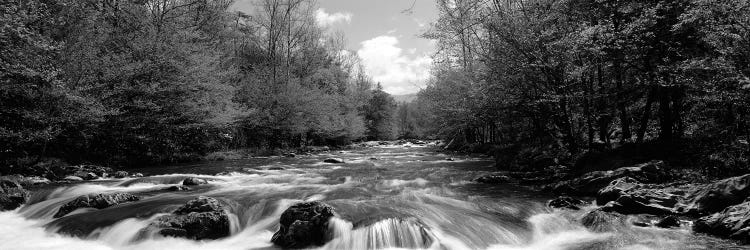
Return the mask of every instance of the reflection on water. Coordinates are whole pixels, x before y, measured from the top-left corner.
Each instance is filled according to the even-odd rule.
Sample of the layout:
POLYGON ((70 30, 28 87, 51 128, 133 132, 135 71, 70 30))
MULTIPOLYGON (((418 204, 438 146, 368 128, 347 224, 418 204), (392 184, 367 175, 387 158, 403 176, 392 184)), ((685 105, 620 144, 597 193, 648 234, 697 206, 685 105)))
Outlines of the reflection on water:
POLYGON ((691 234, 687 228, 675 229, 642 228, 626 226, 609 233, 596 233, 588 231, 577 222, 590 208, 579 211, 564 211, 547 209, 543 203, 551 197, 520 187, 471 183, 475 177, 493 171, 491 161, 479 158, 456 157, 451 161, 446 160, 449 156, 435 152, 431 148, 385 146, 337 153, 286 158, 273 157, 138 170, 153 176, 116 180, 102 180, 74 185, 53 187, 35 192, 29 204, 15 211, 0 213, 0 249, 273 249, 270 239, 277 227, 280 214, 289 206, 299 201, 321 200, 334 207, 337 215, 329 224, 335 238, 321 249, 621 249, 729 249, 738 247, 729 242, 691 234), (229 209, 232 236, 223 239, 210 241, 196 241, 143 234, 143 229, 158 216, 168 213, 186 202, 201 195, 217 198, 229 209), (81 209, 59 219, 52 218, 60 206, 80 195, 109 192, 128 192, 141 196, 142 200, 101 210, 81 209), (187 176, 208 179, 209 185, 195 186, 190 191, 163 191, 168 187, 178 184, 187 176), (321 163, 327 157, 343 158, 347 164, 321 163))

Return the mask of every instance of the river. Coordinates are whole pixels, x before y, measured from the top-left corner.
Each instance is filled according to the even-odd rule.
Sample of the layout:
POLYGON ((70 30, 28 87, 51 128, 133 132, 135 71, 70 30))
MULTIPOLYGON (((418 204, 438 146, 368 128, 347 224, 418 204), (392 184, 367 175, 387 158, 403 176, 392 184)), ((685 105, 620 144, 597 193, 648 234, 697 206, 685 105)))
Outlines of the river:
POLYGON ((108 179, 43 188, 34 191, 28 204, 14 211, 0 212, 0 249, 181 249, 275 249, 270 240, 277 228, 280 214, 295 202, 320 200, 334 207, 337 215, 331 222, 336 237, 321 249, 587 249, 743 249, 731 242, 690 233, 689 224, 677 229, 649 228, 626 226, 612 232, 598 233, 588 231, 578 221, 593 205, 578 211, 549 209, 544 204, 554 196, 518 186, 481 184, 472 182, 474 178, 494 171, 491 159, 445 155, 428 146, 396 146, 392 145, 314 155, 304 155, 291 158, 279 157, 257 158, 166 167, 139 169, 148 177, 120 179, 108 179), (139 232, 156 217, 168 213, 185 202, 201 195, 217 198, 230 210, 232 236, 219 240, 197 241, 156 236, 145 238, 139 232), (62 218, 52 219, 61 205, 81 195, 107 192, 126 192, 140 195, 142 200, 104 209, 80 209, 62 218), (188 191, 162 191, 187 177, 196 177, 208 180, 209 184, 195 187, 188 191), (346 160, 344 164, 321 163, 327 157, 337 157, 346 160))

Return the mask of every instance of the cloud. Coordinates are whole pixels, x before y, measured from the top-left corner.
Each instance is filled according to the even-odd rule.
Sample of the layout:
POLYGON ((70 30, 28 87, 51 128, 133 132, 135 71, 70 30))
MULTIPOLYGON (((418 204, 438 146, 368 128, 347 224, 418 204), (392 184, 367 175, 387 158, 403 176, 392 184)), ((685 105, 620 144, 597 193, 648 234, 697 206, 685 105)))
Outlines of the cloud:
POLYGON ((379 82, 383 85, 384 90, 392 94, 404 94, 417 92, 425 83, 430 75, 429 69, 432 63, 432 59, 428 56, 424 55, 405 54, 403 49, 397 46, 400 44, 397 37, 386 35, 373 38, 361 43, 361 47, 357 52, 369 74, 375 82, 379 82))
POLYGON ((343 12, 327 13, 324 8, 319 8, 316 12, 316 22, 321 26, 327 27, 335 24, 340 22, 344 22, 348 23, 352 21, 351 20, 353 15, 347 12, 343 12))

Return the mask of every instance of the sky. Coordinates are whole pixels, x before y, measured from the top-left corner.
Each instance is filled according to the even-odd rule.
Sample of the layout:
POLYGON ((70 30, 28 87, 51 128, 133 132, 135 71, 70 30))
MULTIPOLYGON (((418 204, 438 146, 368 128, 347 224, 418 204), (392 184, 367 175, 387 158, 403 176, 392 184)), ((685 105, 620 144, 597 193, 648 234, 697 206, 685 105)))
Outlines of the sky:
MULTIPOLYGON (((317 0, 319 7, 316 12, 316 18, 319 25, 327 27, 331 32, 339 31, 345 34, 347 41, 347 50, 354 52, 360 57, 368 73, 375 82, 380 82, 385 91, 391 94, 398 95, 415 93, 424 86, 429 76, 429 68, 432 62, 431 56, 435 49, 434 41, 418 37, 427 29, 429 24, 437 19, 437 11, 434 0, 317 0)), ((234 7, 239 11, 252 12, 252 0, 237 0, 234 7)))

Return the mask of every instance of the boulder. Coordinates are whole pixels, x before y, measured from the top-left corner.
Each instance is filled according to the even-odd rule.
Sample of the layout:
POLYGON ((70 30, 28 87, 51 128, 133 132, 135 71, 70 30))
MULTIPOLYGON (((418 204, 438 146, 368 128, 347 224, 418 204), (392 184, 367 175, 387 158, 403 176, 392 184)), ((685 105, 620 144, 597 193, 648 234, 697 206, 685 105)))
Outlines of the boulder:
POLYGON ((657 227, 664 228, 671 228, 680 227, 680 221, 677 217, 673 216, 668 216, 660 220, 655 224, 657 227))
POLYGON ((285 154, 284 156, 289 158, 293 158, 297 156, 296 155, 295 153, 287 153, 289 154, 285 154))
POLYGON ((283 248, 305 248, 313 246, 322 246, 331 239, 329 228, 329 219, 334 216, 333 212, 333 208, 321 202, 314 201, 295 204, 283 212, 280 219, 280 226, 277 232, 273 236, 271 240, 274 244, 283 248))
POLYGON ((76 176, 68 176, 63 179, 63 180, 70 181, 83 181, 83 178, 76 176))
POLYGON ((140 178, 140 177, 144 177, 145 176, 141 173, 133 173, 131 176, 133 177, 140 178))
POLYGON ((126 193, 111 193, 107 194, 92 194, 80 196, 73 200, 67 203, 60 207, 58 211, 54 216, 54 218, 58 218, 63 216, 77 209, 82 208, 92 208, 101 209, 128 202, 138 201, 140 198, 134 195, 126 193))
POLYGON ((172 186, 165 189, 167 191, 189 191, 190 189, 189 187, 182 185, 174 185, 176 186, 172 186))
POLYGON ((609 185, 598 191, 596 201, 598 205, 602 205, 606 204, 611 201, 615 201, 618 198, 624 195, 629 191, 635 188, 639 187, 640 183, 636 180, 630 177, 623 177, 612 181, 609 185))
POLYGON ((547 203, 548 207, 555 208, 562 208, 574 210, 579 210, 581 205, 585 204, 585 202, 581 200, 566 196, 561 196, 552 200, 551 200, 547 203))
POLYGON ((128 172, 124 171, 118 171, 114 173, 113 177, 118 178, 125 178, 129 176, 128 172))
POLYGON ((607 232, 614 231, 626 225, 626 217, 623 215, 615 213, 610 213, 603 211, 600 209, 595 209, 588 213, 581 219, 581 223, 587 228, 595 232, 607 232))
POLYGON ((721 211, 728 206, 739 204, 745 201, 750 195, 750 174, 739 176, 725 179, 705 185, 694 186, 687 191, 685 196, 686 204, 680 207, 679 211, 684 214, 702 216, 721 211))
POLYGON ((81 170, 82 171, 77 171, 72 175, 78 177, 84 180, 92 180, 98 178, 98 177, 95 173, 81 170))
POLYGON ((18 182, 5 179, 0 179, 0 211, 12 210, 17 208, 26 203, 29 193, 18 182))
POLYGON ((495 184, 500 184, 507 183, 511 182, 512 179, 510 177, 503 175, 485 175, 487 176, 482 176, 476 179, 475 180, 475 181, 480 183, 495 184))
POLYGON ((24 176, 17 174, 16 175, 12 175, 0 177, 2 179, 11 181, 16 182, 22 186, 26 187, 40 185, 49 184, 52 182, 48 179, 43 177, 35 176, 24 176))
POLYGON ((658 183, 667 181, 669 175, 666 167, 664 161, 652 161, 646 163, 638 164, 633 166, 620 168, 609 171, 596 171, 587 173, 580 177, 567 181, 563 181, 546 187, 546 189, 556 193, 563 193, 581 195, 596 195, 600 189, 605 187, 614 180, 624 177, 630 177, 642 183, 658 183))
POLYGON ((201 185, 209 183, 206 180, 198 178, 192 177, 190 177, 183 180, 182 185, 189 186, 201 185))
POLYGON ((285 170, 285 168, 277 166, 273 167, 269 167, 268 170, 285 170))
POLYGON ((693 228, 694 232, 704 233, 726 238, 728 238, 741 241, 745 243, 750 243, 750 216, 750 202, 745 202, 740 204, 728 207, 722 211, 711 215, 702 217, 693 223, 693 228))
POLYGON ((323 161, 326 163, 345 163, 343 159, 339 158, 328 158, 323 161))
POLYGON ((171 214, 159 217, 144 230, 148 231, 155 232, 164 236, 186 238, 195 240, 212 239, 219 239, 230 235, 230 226, 228 213, 216 199, 209 197, 201 196, 197 198, 189 201, 171 214))

